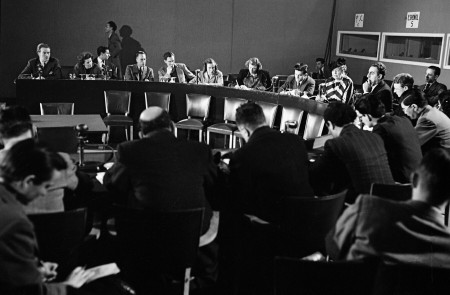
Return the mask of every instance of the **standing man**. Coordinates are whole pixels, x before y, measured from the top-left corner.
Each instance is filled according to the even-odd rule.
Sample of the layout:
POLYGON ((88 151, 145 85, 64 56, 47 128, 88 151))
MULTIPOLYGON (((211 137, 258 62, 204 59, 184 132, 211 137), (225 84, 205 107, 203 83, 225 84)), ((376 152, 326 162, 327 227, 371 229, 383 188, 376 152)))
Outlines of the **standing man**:
POLYGON ((25 68, 23 69, 18 78, 21 79, 27 78, 38 79, 62 79, 61 67, 58 59, 51 57, 50 46, 44 43, 37 44, 37 50, 38 58, 34 58, 29 60, 25 68))
POLYGON ((321 58, 316 58, 316 66, 317 72, 313 73, 313 78, 316 79, 327 79, 331 77, 331 72, 329 68, 325 65, 325 59, 321 58))
POLYGON ((158 73, 159 77, 159 81, 168 81, 173 78, 177 83, 187 83, 191 80, 195 78, 195 76, 187 67, 184 63, 175 63, 175 56, 173 52, 166 52, 163 56, 165 65, 159 69, 158 73))
POLYGON ((387 83, 385 83, 384 79, 386 72, 386 68, 384 64, 380 62, 378 62, 371 65, 368 71, 367 77, 367 81, 363 83, 363 93, 366 94, 370 93, 375 94, 381 91, 386 91, 389 95, 383 97, 389 98, 385 101, 382 102, 385 106, 386 112, 392 112, 393 97, 391 89, 387 83))
POLYGON ((439 94, 448 89, 444 84, 437 82, 438 77, 439 78, 441 71, 440 67, 434 66, 429 66, 426 71, 425 79, 427 83, 422 85, 418 88, 424 93, 424 95, 427 101, 430 106, 435 106, 437 103, 439 94))
POLYGON ((257 57, 253 57, 246 61, 245 65, 246 69, 241 69, 237 78, 238 85, 235 86, 238 88, 248 90, 248 89, 259 90, 264 91, 272 87, 272 83, 271 78, 269 72, 262 69, 262 65, 257 57))
POLYGON ((106 25, 105 30, 108 40, 108 48, 110 52, 111 56, 110 55, 110 60, 117 68, 118 75, 118 79, 122 79, 122 75, 120 57, 120 53, 122 49, 121 42, 119 37, 116 32, 117 28, 117 26, 114 21, 109 21, 106 25))
POLYGON ((154 77, 153 70, 152 68, 146 66, 146 53, 143 51, 138 51, 136 54, 136 64, 131 65, 127 65, 125 73, 124 80, 147 81, 154 81, 154 77))
POLYGON ((308 65, 299 63, 294 65, 294 75, 289 75, 286 81, 280 88, 278 92, 282 94, 291 94, 290 90, 294 90, 294 94, 301 96, 304 94, 311 96, 313 95, 315 87, 315 80, 308 76, 308 65))
POLYGON ((118 79, 117 67, 109 60, 110 54, 110 52, 108 48, 104 46, 99 46, 97 49, 97 56, 93 61, 94 64, 97 64, 100 69, 102 69, 103 73, 108 80, 110 79, 114 79, 114 80, 118 79))

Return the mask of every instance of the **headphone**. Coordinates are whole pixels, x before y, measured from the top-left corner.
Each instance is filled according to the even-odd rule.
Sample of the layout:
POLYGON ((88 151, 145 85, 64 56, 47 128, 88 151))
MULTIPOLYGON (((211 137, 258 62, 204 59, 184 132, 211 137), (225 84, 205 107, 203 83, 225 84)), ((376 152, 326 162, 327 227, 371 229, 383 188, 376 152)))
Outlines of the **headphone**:
POLYGON ((217 69, 217 64, 213 59, 209 58, 204 61, 204 68, 203 70, 206 74, 207 70, 207 64, 214 64, 214 74, 217 74, 218 68, 217 69))

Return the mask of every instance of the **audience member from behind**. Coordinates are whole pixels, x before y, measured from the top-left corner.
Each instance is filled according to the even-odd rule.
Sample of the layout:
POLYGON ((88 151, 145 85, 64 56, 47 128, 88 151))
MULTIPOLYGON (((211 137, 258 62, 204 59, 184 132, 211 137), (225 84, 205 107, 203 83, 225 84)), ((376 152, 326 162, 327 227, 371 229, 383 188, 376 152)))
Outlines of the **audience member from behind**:
POLYGON ((247 143, 233 154, 230 163, 230 175, 233 192, 233 201, 237 206, 240 213, 252 215, 272 223, 278 223, 280 216, 278 204, 284 196, 313 196, 313 192, 309 184, 309 178, 307 168, 308 159, 306 149, 303 141, 298 135, 276 131, 267 126, 265 117, 262 108, 256 103, 250 102, 240 106, 236 111, 236 123, 243 137, 247 143))
POLYGON ((97 49, 97 58, 93 59, 93 63, 98 65, 106 79, 118 79, 118 73, 117 66, 114 64, 109 60, 110 54, 110 52, 108 48, 104 46, 99 46, 97 49))
POLYGON ((282 94, 292 94, 296 95, 301 96, 305 94, 306 95, 312 96, 314 92, 315 86, 315 80, 308 76, 308 65, 300 63, 296 63, 294 67, 294 75, 289 75, 285 83, 279 88, 278 92, 282 94))
POLYGON ((402 101, 401 106, 404 113, 412 119, 418 119, 415 128, 418 135, 423 154, 432 148, 440 147, 446 149, 450 149, 450 119, 443 113, 437 109, 430 106, 421 91, 415 88, 414 91, 402 101))
POLYGON ((383 139, 388 158, 389 164, 393 177, 396 182, 405 183, 409 183, 411 173, 415 170, 422 158, 421 148, 417 134, 411 122, 408 118, 401 116, 386 114, 382 96, 389 95, 385 92, 380 92, 376 94, 371 94, 366 97, 361 99, 356 103, 355 107, 358 115, 363 124, 369 127, 373 127, 372 132, 379 135, 383 139))
POLYGON ((427 83, 418 87, 423 93, 429 105, 434 106, 438 103, 438 95, 447 89, 446 85, 441 83, 437 82, 441 72, 440 68, 436 66, 429 66, 426 71, 425 79, 427 83))
MULTIPOLYGON (((363 83, 363 93, 366 94, 370 93, 375 94, 381 91, 385 91, 386 93, 390 95, 390 99, 383 101, 384 106, 385 104, 385 109, 388 113, 392 112, 393 97, 391 88, 389 86, 384 80, 386 72, 386 66, 380 62, 376 62, 370 66, 367 76, 367 81, 363 83)), ((388 95, 383 97, 389 97, 388 95)))
POLYGON ((325 142, 324 152, 318 160, 310 166, 310 178, 317 195, 336 193, 347 188, 349 189, 347 201, 352 202, 357 195, 361 193, 369 193, 370 189, 372 183, 390 184, 394 183, 389 166, 387 155, 382 138, 377 134, 362 130, 356 127, 353 123, 357 115, 353 108, 349 105, 338 102, 334 102, 329 104, 324 114, 324 118, 327 126, 333 138, 325 142))
POLYGON ((376 256, 388 263, 402 263, 444 268, 450 268, 450 233, 444 222, 440 209, 449 201, 450 191, 450 183, 447 178, 450 173, 450 155, 442 149, 434 149, 425 155, 416 171, 412 175, 412 200, 400 202, 368 195, 359 196, 356 203, 347 208, 337 222, 335 227, 327 237, 327 252, 333 260, 352 260, 376 256))
POLYGON ((95 274, 80 267, 75 269, 64 282, 52 284, 47 283, 56 277, 57 264, 49 262, 42 262, 35 256, 38 247, 32 225, 26 216, 22 206, 38 198, 42 198, 47 194, 49 189, 60 176, 62 170, 66 169, 66 163, 58 154, 37 146, 31 138, 15 144, 8 152, 0 164, 0 255, 1 259, 0 268, 0 294, 66 294, 68 287, 79 288, 95 274))
POLYGON ((436 106, 436 107, 450 118, 450 90, 447 90, 439 94, 438 98, 438 102, 436 106))
POLYGON ((347 103, 349 102, 352 96, 353 88, 353 82, 348 78, 346 76, 340 66, 336 66, 332 72, 332 79, 330 79, 325 83, 320 85, 321 91, 324 91, 324 96, 318 98, 317 100, 325 100, 329 102, 334 101, 340 102, 347 103))
POLYGON ((224 84, 222 71, 218 70, 218 66, 216 62, 211 58, 207 58, 203 63, 203 69, 198 74, 198 69, 196 72, 196 78, 192 79, 189 83, 207 84, 212 85, 216 85, 223 86, 224 84))
POLYGON ((153 69, 147 66, 146 65, 146 53, 143 51, 138 51, 136 54, 136 64, 131 65, 127 65, 125 72, 124 80, 147 81, 154 81, 154 78, 153 69))
POLYGON ((117 28, 116 22, 110 21, 106 24, 105 28, 105 32, 107 37, 108 43, 108 48, 110 52, 111 55, 109 59, 116 66, 118 73, 118 79, 122 79, 122 73, 120 57, 120 52, 122 51, 122 47, 120 39, 116 32, 117 28))
POLYGON ((268 71, 262 70, 262 65, 257 57, 253 57, 245 62, 245 69, 241 69, 237 78, 237 83, 236 88, 248 90, 248 89, 261 90, 263 91, 269 89, 272 85, 271 77, 268 71))
POLYGON ((159 80, 161 82, 167 82, 171 80, 178 83, 187 83, 191 80, 195 78, 195 76, 187 67, 184 63, 175 63, 175 54, 172 52, 166 52, 163 56, 164 61, 165 65, 158 70, 159 80))
POLYGON ((101 69, 98 65, 93 63, 93 57, 92 53, 88 52, 83 52, 77 57, 79 61, 74 67, 74 73, 76 77, 76 78, 83 79, 95 79, 97 78, 102 79, 105 77, 101 69))
POLYGON ((331 77, 331 72, 327 65, 325 63, 325 59, 321 58, 316 58, 316 66, 317 72, 313 73, 312 77, 315 79, 327 79, 331 77))
POLYGON ((37 50, 38 58, 34 58, 29 60, 25 68, 23 69, 18 78, 21 79, 25 78, 40 79, 62 79, 61 67, 58 59, 51 57, 51 53, 49 45, 43 43, 37 44, 37 50))

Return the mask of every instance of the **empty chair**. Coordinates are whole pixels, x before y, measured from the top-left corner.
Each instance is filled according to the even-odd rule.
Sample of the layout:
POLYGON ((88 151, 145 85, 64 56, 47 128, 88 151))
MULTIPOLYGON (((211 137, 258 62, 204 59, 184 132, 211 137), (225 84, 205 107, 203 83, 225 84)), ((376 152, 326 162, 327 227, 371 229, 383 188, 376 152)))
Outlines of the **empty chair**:
POLYGON ((229 147, 232 148, 233 142, 233 134, 237 129, 235 122, 236 109, 242 104, 248 101, 243 99, 237 98, 225 98, 224 105, 224 123, 220 123, 214 124, 208 127, 207 128, 207 142, 209 145, 210 133, 222 134, 226 136, 230 136, 229 147))
POLYGON ((39 141, 45 143, 54 150, 71 154, 73 154, 77 152, 78 145, 77 132, 74 127, 47 127, 43 128, 37 128, 37 137, 39 141))
POLYGON ((280 129, 280 131, 285 132, 286 130, 286 122, 292 121, 293 122, 297 122, 297 126, 295 130, 294 131, 295 134, 298 134, 300 128, 300 124, 302 119, 303 114, 303 110, 297 108, 289 107, 285 107, 283 106, 281 118, 280 129))
POLYGON ((286 255, 297 257, 302 257, 310 254, 316 251, 321 251, 325 254, 325 237, 335 224, 342 210, 347 190, 334 195, 310 198, 304 197, 288 197, 282 200, 281 205, 280 237, 279 242, 279 253, 286 255))
MULTIPOLYGON (((273 128, 275 121, 278 105, 276 104, 260 101, 254 103, 260 105, 264 113, 266 120, 266 124, 271 128, 273 128)), ((242 138, 242 136, 238 129, 237 131, 234 132, 234 140, 233 147, 235 148, 236 146, 237 138, 242 138)))
POLYGON ((127 91, 108 90, 104 91, 105 101, 105 105, 107 116, 103 120, 105 124, 108 128, 108 132, 106 142, 108 142, 110 133, 110 126, 121 126, 125 127, 126 138, 133 140, 133 119, 129 117, 130 111, 131 96, 131 92, 127 91), (130 129, 130 136, 128 136, 128 126, 130 129))
POLYGON ((74 103, 64 103, 59 102, 55 103, 40 103, 40 109, 41 115, 73 115, 74 113, 74 103))
POLYGON ((78 264, 80 247, 86 235, 86 208, 63 212, 31 214, 27 216, 33 224, 39 248, 39 257, 43 260, 58 263, 58 279, 64 280, 67 276, 78 264))
POLYGON ((153 293, 158 294, 166 294, 163 289, 167 287, 164 283, 169 284, 177 282, 184 287, 184 295, 189 293, 190 270, 196 261, 204 209, 201 208, 169 212, 160 212, 145 210, 141 210, 118 207, 115 213, 118 245, 118 262, 123 275, 137 290, 139 294, 153 293))
POLYGON ((171 93, 153 92, 145 92, 145 100, 146 108, 150 107, 151 106, 157 106, 162 108, 168 112, 169 112, 170 100, 171 93))
POLYGON ((207 119, 209 115, 209 110, 210 106, 211 96, 202 94, 194 94, 186 94, 186 105, 187 107, 186 112, 188 118, 180 121, 175 124, 175 136, 177 136, 178 129, 187 129, 188 131, 193 130, 199 131, 199 141, 202 142, 203 136, 203 132, 204 124, 207 119))
POLYGON ((307 115, 303 137, 305 139, 309 139, 321 136, 323 129, 325 121, 323 116, 316 114, 308 113, 307 115))

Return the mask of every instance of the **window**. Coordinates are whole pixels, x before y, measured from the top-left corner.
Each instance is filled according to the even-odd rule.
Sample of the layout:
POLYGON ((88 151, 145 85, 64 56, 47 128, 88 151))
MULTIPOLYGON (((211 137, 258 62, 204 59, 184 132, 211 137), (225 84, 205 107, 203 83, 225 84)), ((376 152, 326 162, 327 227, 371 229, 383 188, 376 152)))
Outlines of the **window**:
POLYGON ((450 69, 450 34, 448 34, 447 37, 446 48, 444 62, 443 68, 446 69, 450 69))
POLYGON ((344 56, 348 57, 364 59, 373 60, 378 60, 378 51, 379 45, 380 33, 376 32, 367 32, 345 31, 338 31, 337 47, 336 52, 336 56, 344 56))

